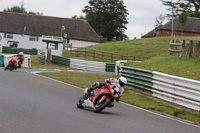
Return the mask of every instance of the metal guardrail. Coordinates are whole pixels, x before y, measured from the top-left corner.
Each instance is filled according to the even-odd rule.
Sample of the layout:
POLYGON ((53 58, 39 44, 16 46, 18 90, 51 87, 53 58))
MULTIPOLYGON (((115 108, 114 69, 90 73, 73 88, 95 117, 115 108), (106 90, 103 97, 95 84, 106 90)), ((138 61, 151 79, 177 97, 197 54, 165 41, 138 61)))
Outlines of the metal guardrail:
POLYGON ((200 111, 200 81, 193 80, 179 77, 161 73, 157 72, 153 72, 153 87, 152 85, 153 91, 153 96, 155 96, 164 100, 172 102, 189 108, 200 111))
POLYGON ((54 63, 58 65, 69 67, 70 67, 70 58, 64 57, 53 55, 52 56, 52 63, 54 63))
POLYGON ((52 63, 53 63, 64 66, 72 68, 87 70, 95 71, 106 72, 115 72, 115 64, 111 63, 98 62, 94 61, 89 61, 85 60, 75 59, 64 57, 53 55, 52 56, 52 63))
POLYGON ((73 68, 81 69, 85 70, 98 71, 105 72, 105 69, 106 63, 100 62, 91 61, 83 60, 75 59, 71 59, 70 67, 73 68))
POLYGON ((38 60, 39 64, 40 64, 44 65, 45 63, 45 55, 39 55, 38 60))
POLYGON ((126 77, 128 81, 127 85, 126 83, 126 88, 127 88, 139 91, 146 94, 151 95, 152 95, 153 91, 152 93, 152 87, 153 85, 152 80, 152 75, 153 77, 152 71, 150 71, 142 69, 130 67, 122 66, 122 76, 126 77))
POLYGON ((125 88, 137 90, 146 94, 148 94, 157 97, 166 101, 172 102, 183 106, 192 109, 200 111, 200 81, 189 79, 184 78, 170 75, 158 72, 145 70, 143 69, 136 68, 123 66, 122 69, 122 76, 126 77, 128 80, 128 82, 125 88))

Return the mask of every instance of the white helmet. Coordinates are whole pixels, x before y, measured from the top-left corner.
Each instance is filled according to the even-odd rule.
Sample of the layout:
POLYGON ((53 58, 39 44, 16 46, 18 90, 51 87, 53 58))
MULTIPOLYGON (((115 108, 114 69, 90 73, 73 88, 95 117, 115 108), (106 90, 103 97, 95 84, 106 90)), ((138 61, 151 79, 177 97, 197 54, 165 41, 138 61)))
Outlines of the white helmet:
POLYGON ((126 85, 127 81, 128 80, 124 77, 119 77, 118 82, 121 87, 124 87, 126 85))
POLYGON ((23 52, 19 52, 19 55, 22 56, 25 54, 23 52))

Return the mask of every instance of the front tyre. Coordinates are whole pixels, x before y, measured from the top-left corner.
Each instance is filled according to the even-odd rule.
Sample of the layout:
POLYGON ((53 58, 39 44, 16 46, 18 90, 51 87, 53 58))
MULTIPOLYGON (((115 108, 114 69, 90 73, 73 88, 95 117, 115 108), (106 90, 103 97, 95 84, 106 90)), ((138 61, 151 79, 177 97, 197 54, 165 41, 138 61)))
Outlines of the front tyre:
POLYGON ((78 100, 77 107, 83 109, 84 108, 82 104, 84 102, 85 98, 85 96, 83 96, 78 100))
POLYGON ((4 69, 6 71, 9 67, 10 69, 11 64, 10 62, 4 69))
POLYGON ((110 103, 110 99, 108 98, 107 98, 105 100, 100 103, 97 103, 94 108, 94 112, 96 113, 100 112, 107 107, 110 103))

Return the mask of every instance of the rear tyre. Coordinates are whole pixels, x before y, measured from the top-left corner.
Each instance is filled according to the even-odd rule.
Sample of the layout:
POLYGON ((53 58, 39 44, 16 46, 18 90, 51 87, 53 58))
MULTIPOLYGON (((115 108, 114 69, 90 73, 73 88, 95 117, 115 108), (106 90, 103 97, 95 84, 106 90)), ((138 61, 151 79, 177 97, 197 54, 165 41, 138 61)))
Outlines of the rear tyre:
POLYGON ((108 106, 109 103, 110 105, 110 100, 111 99, 107 98, 105 100, 100 103, 97 103, 95 107, 94 106, 94 111, 95 113, 99 113, 100 112, 108 106))
POLYGON ((84 108, 82 104, 84 102, 85 98, 85 96, 83 96, 78 100, 77 107, 83 109, 84 108))

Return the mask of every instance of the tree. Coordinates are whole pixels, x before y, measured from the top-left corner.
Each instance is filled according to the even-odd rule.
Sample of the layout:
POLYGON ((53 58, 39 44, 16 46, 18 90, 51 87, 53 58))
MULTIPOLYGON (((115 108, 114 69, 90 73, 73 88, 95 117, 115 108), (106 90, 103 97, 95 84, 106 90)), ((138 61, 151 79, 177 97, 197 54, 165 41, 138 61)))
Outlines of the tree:
MULTIPOLYGON (((200 5, 200 0, 173 0, 175 1, 169 0, 161 0, 162 4, 169 7, 169 8, 166 9, 171 11, 172 9, 172 5, 175 4, 180 4, 180 13, 182 13, 186 8, 188 12, 188 14, 189 16, 194 17, 200 17, 200 11, 199 13, 200 5)), ((167 14, 167 17, 170 17, 171 15, 172 14, 167 14)))
POLYGON ((76 15, 72 16, 73 19, 81 19, 86 20, 86 17, 81 15, 79 17, 76 15))
MULTIPOLYGON (((154 27, 155 25, 155 32, 160 29, 163 25, 162 26, 164 19, 165 21, 165 17, 161 16, 163 15, 161 14, 157 17, 156 18, 155 23, 154 27)), ((156 34, 155 35, 156 37, 156 34)), ((159 35, 158 34, 158 36, 159 36, 159 35)))
POLYGON ((187 23, 188 21, 188 11, 187 13, 186 9, 179 15, 178 20, 181 25, 181 30, 183 36, 183 29, 187 23))
POLYGON ((162 26, 163 22, 165 19, 166 18, 161 15, 163 14, 160 14, 157 18, 156 16, 155 24, 156 25, 154 25, 156 30, 160 29, 162 26))
POLYGON ((16 6, 12 6, 14 7, 8 8, 3 10, 3 12, 9 12, 22 13, 27 13, 26 10, 21 8, 22 7, 16 6))
POLYGON ((29 11, 28 13, 24 7, 24 3, 22 2, 21 1, 20 6, 14 6, 10 8, 4 9, 3 12, 9 12, 22 13, 30 14, 42 16, 44 14, 42 13, 29 11))
POLYGON ((116 40, 123 40, 125 28, 126 30, 126 24, 128 24, 127 15, 129 14, 126 8, 126 6, 124 6, 124 2, 121 0, 89 0, 89 7, 88 5, 83 9, 83 13, 86 13, 86 18, 87 20, 93 28, 98 34, 100 36, 106 37, 108 41, 110 41, 114 38, 112 37, 116 37, 116 40))

